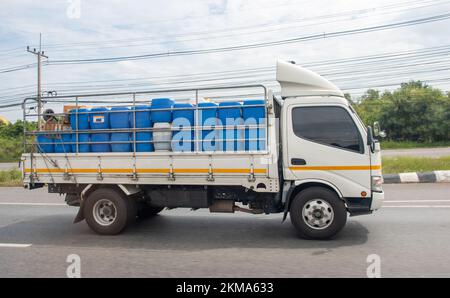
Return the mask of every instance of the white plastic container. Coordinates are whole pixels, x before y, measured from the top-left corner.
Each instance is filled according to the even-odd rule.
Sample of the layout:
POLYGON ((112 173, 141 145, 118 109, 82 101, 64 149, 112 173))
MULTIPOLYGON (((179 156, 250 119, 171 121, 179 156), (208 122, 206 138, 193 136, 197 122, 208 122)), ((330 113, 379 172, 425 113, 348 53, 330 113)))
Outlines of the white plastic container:
POLYGON ((164 131, 160 131, 154 130, 153 135, 154 147, 155 151, 171 151, 171 140, 172 138, 171 125, 170 123, 162 122, 160 123, 154 123, 153 128, 158 129, 167 129, 164 131))

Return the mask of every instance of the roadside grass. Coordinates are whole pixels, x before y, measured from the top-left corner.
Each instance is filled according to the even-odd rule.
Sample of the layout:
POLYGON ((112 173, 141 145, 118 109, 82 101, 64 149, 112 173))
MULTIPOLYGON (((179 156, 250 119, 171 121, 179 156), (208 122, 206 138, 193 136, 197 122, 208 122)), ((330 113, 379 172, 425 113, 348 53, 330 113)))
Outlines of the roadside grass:
POLYGON ((22 186, 22 180, 21 173, 19 170, 15 169, 10 169, 12 170, 0 171, 0 187, 11 186, 22 186))
POLYGON ((450 141, 434 142, 426 143, 407 141, 381 141, 381 148, 382 150, 387 149, 405 149, 422 148, 443 147, 450 147, 450 141))
POLYGON ((383 157, 382 162, 382 170, 383 174, 392 174, 408 172, 428 172, 438 170, 450 170, 450 156, 446 156, 437 158, 417 157, 412 157, 400 156, 398 157, 383 157))
POLYGON ((23 146, 21 138, 14 139, 12 138, 0 138, 0 162, 14 162, 19 160, 22 153, 23 146))

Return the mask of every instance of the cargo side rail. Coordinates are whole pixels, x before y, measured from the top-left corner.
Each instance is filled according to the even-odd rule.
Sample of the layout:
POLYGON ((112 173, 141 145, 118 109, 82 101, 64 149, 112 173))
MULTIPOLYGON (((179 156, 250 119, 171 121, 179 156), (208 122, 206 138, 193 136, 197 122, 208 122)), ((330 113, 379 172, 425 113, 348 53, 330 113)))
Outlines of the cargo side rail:
MULTIPOLYGON (((152 143, 153 145, 159 141, 151 140, 139 141, 136 134, 143 132, 171 132, 193 131, 193 139, 182 141, 194 143, 193 149, 189 151, 145 152, 150 155, 154 154, 181 155, 240 154, 244 153, 259 155, 267 154, 269 149, 271 135, 268 130, 268 118, 273 105, 273 99, 264 85, 242 85, 238 86, 227 86, 187 89, 175 89, 129 92, 62 95, 41 97, 42 106, 52 106, 68 104, 73 105, 75 124, 76 129, 63 130, 64 122, 67 126, 67 120, 70 115, 69 110, 62 113, 53 113, 49 114, 44 111, 40 114, 36 112, 38 103, 37 98, 33 97, 26 98, 22 104, 24 122, 36 119, 52 117, 57 120, 51 130, 44 125, 40 126, 35 130, 27 130, 27 125, 24 125, 24 132, 23 147, 25 152, 30 154, 31 176, 33 172, 33 157, 37 154, 46 160, 50 166, 55 166, 52 156, 64 154, 66 156, 76 156, 83 153, 79 152, 80 145, 91 145, 111 143, 118 144, 131 144, 132 151, 128 153, 135 158, 137 153, 137 145, 141 143, 152 143), (216 100, 220 102, 229 99, 240 103, 250 95, 254 96, 254 93, 250 94, 243 92, 237 94, 223 95, 225 91, 247 90, 250 89, 259 89, 261 94, 257 99, 264 99, 264 104, 246 105, 245 108, 264 107, 265 113, 265 121, 261 124, 247 124, 243 123, 232 125, 204 125, 200 122, 200 111, 209 109, 209 107, 199 107, 200 99, 203 93, 214 92, 221 92, 217 95, 208 96, 207 98, 216 100), (137 110, 136 106, 150 103, 149 96, 163 94, 167 97, 171 94, 178 94, 179 99, 174 99, 176 103, 194 99, 195 104, 193 108, 173 108, 153 109, 149 105, 149 110, 158 111, 194 110, 194 125, 163 128, 147 127, 143 128, 137 127, 136 114, 148 110, 137 110), (98 114, 98 112, 78 112, 83 106, 97 104, 107 104, 111 107, 124 106, 131 108, 133 125, 129 128, 119 129, 79 129, 79 116, 83 114, 98 114), (204 151, 201 145, 203 141, 202 132, 215 129, 219 131, 227 130, 245 131, 239 135, 245 135, 246 130, 256 129, 264 131, 264 139, 247 137, 241 138, 235 138, 231 141, 242 142, 251 141, 264 142, 264 150, 233 150, 229 151, 223 150, 204 151), (132 139, 127 141, 80 141, 80 134, 87 134, 92 135, 104 133, 128 133, 133 135, 132 139), (54 153, 47 153, 41 147, 51 143, 37 141, 38 136, 47 136, 63 148, 67 145, 75 148, 74 152, 68 152, 54 153), (129 99, 118 101, 113 97, 125 97, 129 99), (72 136, 69 142, 66 135, 75 136, 75 141, 72 136), (97 100, 104 97, 113 98, 106 100, 97 100), (144 100, 137 98, 142 96, 148 98, 144 100), (188 94, 180 97, 179 93, 188 94)), ((216 137, 215 142, 223 143, 231 140, 221 137, 216 137)), ((122 112, 120 111, 108 110, 108 114, 122 112)), ((227 109, 236 107, 221 106, 220 109, 227 109)), ((109 153, 96 152, 97 154, 108 155, 109 153)))

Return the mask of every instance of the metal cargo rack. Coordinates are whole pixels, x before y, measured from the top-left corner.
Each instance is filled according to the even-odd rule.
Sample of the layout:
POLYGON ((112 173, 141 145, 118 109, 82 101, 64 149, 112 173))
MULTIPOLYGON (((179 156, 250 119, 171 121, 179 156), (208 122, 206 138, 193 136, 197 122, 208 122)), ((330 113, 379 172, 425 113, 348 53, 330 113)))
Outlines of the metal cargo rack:
MULTIPOLYGON (((127 129, 83 130, 79 129, 67 131, 57 130, 45 130, 39 125, 37 131, 27 131, 24 125, 24 152, 21 163, 25 186, 32 188, 46 184, 95 184, 150 185, 233 185, 240 186, 260 192, 279 192, 277 135, 276 131, 273 97, 272 91, 261 85, 242 85, 238 86, 188 89, 176 89, 113 93, 85 94, 42 97, 39 103, 37 98, 26 98, 22 103, 24 121, 43 117, 45 113, 35 113, 37 105, 55 105, 72 104, 75 110, 76 127, 78 128, 78 109, 86 105, 101 104, 108 104, 112 106, 125 105, 132 108, 131 112, 136 125, 136 106, 150 103, 149 99, 142 100, 136 98, 161 94, 166 96, 174 94, 171 98, 178 102, 195 99, 195 122, 193 127, 184 128, 173 127, 166 129, 156 128, 133 128, 127 129), (200 110, 198 104, 202 94, 209 92, 220 92, 216 95, 207 97, 218 102, 231 98, 240 98, 240 102, 246 95, 241 90, 260 89, 265 102, 266 120, 262 125, 240 125, 228 126, 224 125, 204 126, 198 123, 200 110), (202 151, 200 147, 202 141, 201 131, 212 129, 237 129, 256 128, 265 130, 264 150, 252 151, 202 151), (194 130, 194 150, 187 152, 137 152, 136 146, 139 142, 136 137, 137 132, 175 131, 194 130), (111 133, 113 132, 128 132, 133 134, 132 140, 123 142, 115 141, 106 143, 132 143, 132 152, 99 152, 79 153, 79 145, 86 144, 78 139, 80 133, 111 133), (76 134, 76 142, 64 142, 64 144, 76 145, 77 152, 69 153, 43 153, 40 149, 35 137, 42 134, 60 138, 63 133, 76 134), (241 91, 239 95, 223 95, 227 91, 241 91), (177 93, 191 94, 187 97, 175 98, 177 93), (115 97, 115 100, 97 100, 98 98, 115 97), (117 101, 117 97, 125 97, 129 100, 117 101)), ((68 112, 51 114, 56 117, 68 117, 68 112)), ((90 142, 88 144, 100 144, 105 142, 90 142)), ((222 139, 215 139, 216 142, 226 141, 222 139)), ((245 141, 242 139, 235 139, 232 141, 245 141)))

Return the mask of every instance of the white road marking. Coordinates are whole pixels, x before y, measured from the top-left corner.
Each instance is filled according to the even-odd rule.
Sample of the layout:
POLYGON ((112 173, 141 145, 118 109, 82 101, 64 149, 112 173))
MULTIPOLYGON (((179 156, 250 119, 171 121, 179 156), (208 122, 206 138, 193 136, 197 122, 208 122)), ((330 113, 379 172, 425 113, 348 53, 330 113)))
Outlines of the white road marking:
POLYGON ((9 205, 26 206, 67 206, 66 204, 62 203, 28 203, 10 202, 0 202, 0 205, 9 205))
POLYGON ((33 244, 25 244, 9 243, 0 243, 0 248, 24 248, 29 247, 33 244))
POLYGON ((450 208, 450 205, 402 205, 394 206, 396 205, 393 205, 389 206, 382 206, 382 208, 450 208))
POLYGON ((445 202, 450 202, 450 200, 386 200, 382 202, 385 203, 415 203, 423 203, 430 202, 428 203, 445 202))

